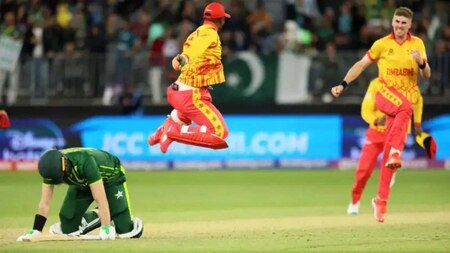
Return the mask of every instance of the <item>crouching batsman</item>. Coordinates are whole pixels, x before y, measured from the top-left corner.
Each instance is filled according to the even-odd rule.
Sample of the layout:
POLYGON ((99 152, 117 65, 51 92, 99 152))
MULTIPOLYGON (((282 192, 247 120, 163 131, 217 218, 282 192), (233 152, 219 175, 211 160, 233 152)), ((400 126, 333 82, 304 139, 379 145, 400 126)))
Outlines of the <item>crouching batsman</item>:
POLYGON ((141 219, 131 216, 130 201, 126 183, 125 169, 117 157, 104 151, 91 148, 69 148, 60 150, 52 149, 45 152, 38 161, 38 170, 43 179, 40 202, 34 220, 33 228, 17 239, 19 241, 24 241, 40 235, 46 223, 55 186, 64 182, 69 185, 66 195, 59 214, 60 222, 49 227, 50 234, 77 236, 81 236, 95 229, 100 227, 98 239, 107 240, 134 238, 139 238, 143 232, 143 225, 141 219), (97 208, 87 211, 93 201, 96 201, 97 208))
POLYGON ((161 152, 166 153, 172 141, 214 149, 228 148, 228 144, 224 141, 228 134, 228 130, 222 115, 212 103, 210 91, 211 86, 223 83, 225 79, 221 57, 222 49, 218 31, 225 23, 225 18, 230 18, 230 15, 226 13, 223 5, 214 1, 206 6, 203 13, 204 23, 188 36, 183 45, 183 52, 172 59, 172 65, 175 70, 181 72, 176 82, 170 85, 167 90, 167 101, 174 108, 166 120, 147 140, 150 145, 160 144, 161 152), (197 125, 190 125, 193 121, 197 125))

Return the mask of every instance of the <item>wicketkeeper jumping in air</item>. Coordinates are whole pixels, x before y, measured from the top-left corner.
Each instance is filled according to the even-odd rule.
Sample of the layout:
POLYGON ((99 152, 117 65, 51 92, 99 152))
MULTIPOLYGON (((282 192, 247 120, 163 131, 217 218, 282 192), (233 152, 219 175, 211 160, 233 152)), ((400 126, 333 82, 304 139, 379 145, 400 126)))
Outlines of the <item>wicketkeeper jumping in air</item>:
POLYGON ((167 100, 174 108, 164 123, 147 139, 150 145, 160 144, 161 152, 166 153, 171 143, 175 141, 187 144, 216 149, 229 147, 225 141, 228 134, 228 130, 222 115, 212 103, 212 99, 209 90, 211 86, 223 83, 225 79, 221 57, 222 49, 218 31, 225 23, 225 18, 232 17, 226 13, 222 4, 214 2, 206 6, 203 15, 205 22, 189 35, 183 46, 183 52, 172 59, 172 65, 174 69, 181 72, 176 82, 170 85, 167 90, 167 100), (193 121, 198 125, 190 125, 193 121))
POLYGON ((125 170, 120 161, 117 157, 104 151, 91 148, 70 148, 60 150, 50 149, 41 156, 38 163, 38 170, 43 179, 40 202, 35 216, 33 228, 17 239, 23 241, 34 236, 39 236, 45 225, 51 202, 55 185, 65 183, 69 185, 64 201, 59 214, 60 222, 50 227, 50 233, 65 235, 82 235, 100 227, 99 237, 103 240, 113 240, 117 238, 139 238, 143 232, 143 225, 141 219, 131 216, 130 200, 126 184, 125 170), (86 211, 94 200, 99 208, 90 211, 86 211))

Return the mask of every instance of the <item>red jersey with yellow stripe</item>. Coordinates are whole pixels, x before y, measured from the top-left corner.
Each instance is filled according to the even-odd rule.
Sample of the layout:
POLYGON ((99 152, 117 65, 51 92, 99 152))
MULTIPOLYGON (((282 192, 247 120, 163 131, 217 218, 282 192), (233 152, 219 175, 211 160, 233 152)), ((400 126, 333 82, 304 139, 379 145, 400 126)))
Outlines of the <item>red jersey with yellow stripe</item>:
POLYGON ((203 87, 218 84, 225 82, 223 67, 221 60, 222 48, 216 25, 206 20, 203 25, 199 26, 194 32, 189 35, 183 45, 183 53, 188 59, 188 63, 181 69, 181 73, 178 79, 178 81, 193 87, 203 87))
MULTIPOLYGON (((378 78, 374 78, 370 83, 362 102, 361 107, 361 115, 364 121, 368 123, 370 128, 380 132, 384 132, 386 126, 379 126, 375 125, 375 121, 380 118, 385 114, 379 110, 376 106, 376 94, 378 90, 383 85, 378 78)), ((416 103, 413 104, 413 117, 414 123, 422 123, 423 105, 423 98, 419 90, 416 103)), ((409 124, 408 133, 411 132, 411 124, 409 124)))
POLYGON ((423 41, 419 38, 408 33, 406 40, 401 44, 396 41, 393 33, 390 34, 376 41, 369 50, 367 54, 370 59, 377 62, 380 82, 384 83, 389 87, 393 86, 395 88, 401 93, 412 103, 416 103, 420 92, 417 83, 418 65, 410 53, 414 50, 418 50, 422 58, 426 61, 427 59, 425 47, 423 41))

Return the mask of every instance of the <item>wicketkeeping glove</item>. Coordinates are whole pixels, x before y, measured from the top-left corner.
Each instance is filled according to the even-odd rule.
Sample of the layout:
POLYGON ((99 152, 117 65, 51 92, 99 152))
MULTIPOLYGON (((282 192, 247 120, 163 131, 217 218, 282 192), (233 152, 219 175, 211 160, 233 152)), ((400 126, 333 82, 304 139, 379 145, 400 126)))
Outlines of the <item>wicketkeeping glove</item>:
POLYGON ((174 70, 179 71, 180 71, 182 67, 188 63, 188 59, 184 56, 181 54, 179 54, 173 58, 172 61, 172 66, 174 70))
POLYGON ((177 56, 177 61, 179 62, 181 67, 182 67, 187 64, 187 58, 184 56, 180 54, 177 56))
POLYGON ((41 233, 40 231, 31 229, 32 230, 27 231, 25 234, 18 237, 17 241, 20 242, 24 241, 24 239, 28 239, 32 237, 40 235, 41 233))
POLYGON ((102 241, 103 240, 115 240, 116 236, 116 234, 115 227, 110 225, 104 225, 100 227, 100 231, 99 235, 102 241))
POLYGON ((10 121, 8 115, 5 110, 0 110, 0 128, 6 128, 10 127, 10 121))

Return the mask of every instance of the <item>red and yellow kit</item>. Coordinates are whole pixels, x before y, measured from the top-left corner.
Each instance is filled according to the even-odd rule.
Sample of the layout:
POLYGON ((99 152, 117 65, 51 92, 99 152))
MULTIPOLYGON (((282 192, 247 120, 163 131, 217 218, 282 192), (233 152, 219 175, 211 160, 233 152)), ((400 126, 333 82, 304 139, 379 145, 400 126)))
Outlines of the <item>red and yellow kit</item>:
POLYGON ((197 28, 194 32, 189 35, 183 45, 183 53, 188 59, 188 63, 182 68, 180 76, 178 77, 178 81, 193 87, 199 87, 197 88, 219 84, 225 82, 225 78, 221 59, 222 49, 220 39, 217 31, 217 27, 211 22, 205 21, 205 23, 197 28))
POLYGON ((216 149, 229 147, 224 140, 228 135, 228 130, 222 114, 212 103, 212 97, 209 91, 210 86, 226 82, 222 61, 222 48, 218 31, 224 23, 225 19, 232 17, 225 10, 223 5, 218 2, 212 2, 205 7, 203 15, 204 23, 189 35, 183 45, 182 53, 172 58, 172 67, 177 71, 181 71, 176 82, 172 83, 167 89, 167 101, 174 109, 163 125, 158 128, 156 132, 149 137, 148 142, 152 146, 159 142, 161 151, 165 154, 173 140, 186 144, 216 149))
MULTIPOLYGON (((383 84, 376 78, 371 81, 367 90, 361 106, 361 115, 364 121, 369 124, 369 127, 375 130, 380 132, 384 132, 386 126, 378 126, 374 124, 376 120, 384 115, 384 113, 376 107, 376 101, 375 103, 376 94, 379 89, 383 84)), ((415 103, 413 103, 413 119, 415 124, 421 124, 422 120, 423 110, 423 98, 419 90, 417 93, 417 98, 415 103)), ((410 133, 411 131, 411 124, 407 132, 410 133)))
POLYGON ((415 104, 419 98, 420 94, 417 82, 418 69, 418 65, 410 53, 414 50, 418 50, 424 61, 427 61, 426 51, 423 41, 419 38, 408 33, 406 40, 401 44, 396 41, 393 33, 390 34, 376 41, 369 50, 367 54, 370 59, 377 62, 380 82, 384 83, 389 87, 393 87, 402 94, 413 104, 415 104))
MULTIPOLYGON (((386 125, 377 125, 375 124, 377 120, 385 115, 376 105, 376 95, 378 91, 383 84, 377 78, 371 81, 361 105, 361 115, 363 119, 369 126, 366 132, 364 144, 362 148, 358 164, 355 173, 355 180, 352 189, 352 204, 355 204, 360 201, 363 192, 367 182, 371 176, 377 162, 378 156, 382 153, 386 137, 385 133, 386 125)), ((414 123, 421 123, 422 119, 423 105, 423 100, 419 91, 417 100, 413 107, 413 111, 414 123)), ((411 124, 409 124, 408 132, 411 132, 411 124)))
POLYGON ((188 37, 183 46, 183 55, 188 58, 188 63, 182 67, 181 72, 176 82, 177 87, 169 86, 167 90, 167 99, 170 105, 174 107, 179 120, 186 124, 190 124, 191 121, 195 122, 197 126, 189 125, 189 132, 200 132, 201 126, 206 126, 208 133, 212 133, 223 139, 227 137, 228 131, 223 117, 219 110, 212 104, 212 98, 208 88, 209 86, 225 82, 224 72, 221 58, 222 48, 216 25, 212 21, 205 20, 203 24, 192 33, 188 37))

